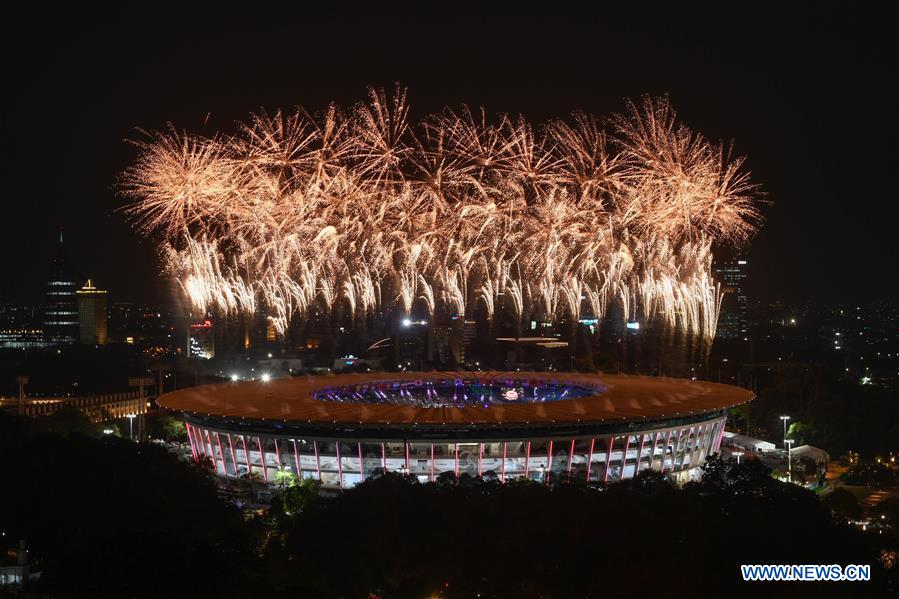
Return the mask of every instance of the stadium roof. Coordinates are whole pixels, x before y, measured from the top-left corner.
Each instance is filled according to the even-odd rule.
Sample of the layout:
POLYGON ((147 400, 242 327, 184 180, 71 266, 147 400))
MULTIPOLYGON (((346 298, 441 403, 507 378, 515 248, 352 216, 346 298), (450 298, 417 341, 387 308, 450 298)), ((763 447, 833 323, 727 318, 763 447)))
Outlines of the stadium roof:
POLYGON ((230 382, 184 389, 164 394, 157 402, 165 408, 189 413, 243 419, 325 424, 330 423, 399 425, 404 424, 530 424, 637 421, 681 417, 724 409, 750 401, 755 397, 749 390, 705 381, 639 376, 572 373, 472 371, 422 372, 348 374, 294 377, 267 381, 230 382), (489 406, 439 407, 428 408, 384 403, 337 402, 313 399, 313 392, 328 387, 362 385, 371 383, 451 380, 500 381, 520 380, 554 382, 604 388, 600 393, 584 397, 539 403, 515 403, 489 406))

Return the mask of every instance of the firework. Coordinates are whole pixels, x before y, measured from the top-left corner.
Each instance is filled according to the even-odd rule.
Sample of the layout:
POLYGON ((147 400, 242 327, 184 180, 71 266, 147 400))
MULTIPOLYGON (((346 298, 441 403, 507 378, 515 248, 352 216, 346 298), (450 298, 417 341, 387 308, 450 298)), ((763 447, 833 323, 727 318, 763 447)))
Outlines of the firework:
POLYGON ((126 208, 141 233, 163 237, 167 266, 198 309, 233 314, 265 310, 277 330, 284 334, 292 318, 314 309, 332 313, 339 306, 352 319, 388 309, 474 317, 476 311, 490 319, 502 310, 520 321, 532 318, 579 318, 585 311, 601 319, 615 303, 626 318, 658 319, 708 339, 714 335, 721 293, 709 273, 715 245, 746 243, 759 222, 757 191, 740 159, 679 123, 667 99, 646 98, 606 121, 582 112, 536 129, 522 117, 450 108, 411 125, 406 91, 398 86, 392 93, 371 89, 367 100, 346 111, 333 105, 316 117, 303 110, 253 115, 231 135, 199 136, 169 128, 137 143, 140 156, 122 176, 121 189, 131 201, 126 208))

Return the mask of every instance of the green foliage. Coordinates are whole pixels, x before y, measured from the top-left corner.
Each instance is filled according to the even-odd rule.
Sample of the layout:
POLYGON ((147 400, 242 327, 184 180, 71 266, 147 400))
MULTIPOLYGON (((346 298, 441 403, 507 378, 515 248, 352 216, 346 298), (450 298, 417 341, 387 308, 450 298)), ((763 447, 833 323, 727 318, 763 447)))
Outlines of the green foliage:
POLYGON ((795 440, 794 446, 810 444, 812 439, 815 437, 815 432, 811 425, 797 421, 789 425, 787 434, 787 438, 795 440))
POLYGON ((294 515, 299 513, 306 509, 313 503, 319 499, 321 485, 319 481, 307 478, 293 484, 284 490, 282 494, 282 499, 284 510, 287 515, 294 515))
POLYGON ((282 491, 289 487, 296 486, 298 483, 296 475, 291 471, 289 469, 281 468, 275 474, 273 478, 273 484, 282 491))
POLYGON ((150 436, 170 442, 182 443, 187 441, 187 435, 183 420, 168 414, 159 414, 149 418, 147 423, 150 436))

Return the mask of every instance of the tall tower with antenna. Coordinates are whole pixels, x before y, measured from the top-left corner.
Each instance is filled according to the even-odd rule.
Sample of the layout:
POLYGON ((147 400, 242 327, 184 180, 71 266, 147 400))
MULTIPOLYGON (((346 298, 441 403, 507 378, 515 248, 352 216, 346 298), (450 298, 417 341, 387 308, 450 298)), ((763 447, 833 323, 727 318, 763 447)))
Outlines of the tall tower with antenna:
POLYGON ((78 340, 79 334, 78 310, 76 296, 76 290, 79 284, 67 260, 64 244, 63 229, 60 225, 59 232, 59 238, 55 254, 50 264, 45 299, 44 326, 44 333, 48 341, 54 344, 61 345, 73 344, 78 340))

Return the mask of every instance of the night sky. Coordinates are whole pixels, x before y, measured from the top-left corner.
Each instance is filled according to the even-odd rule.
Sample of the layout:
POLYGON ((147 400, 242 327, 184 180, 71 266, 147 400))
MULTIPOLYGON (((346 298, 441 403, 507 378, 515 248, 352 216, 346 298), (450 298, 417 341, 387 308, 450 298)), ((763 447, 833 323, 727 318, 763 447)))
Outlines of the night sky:
POLYGON ((123 140, 137 137, 136 128, 156 129, 169 122, 194 131, 226 130, 252 110, 298 105, 317 111, 332 100, 347 106, 362 98, 367 85, 408 85, 414 118, 461 102, 499 112, 520 112, 537 122, 581 109, 601 115, 623 110, 625 98, 668 93, 684 122, 712 139, 732 140, 766 193, 765 224, 748 249, 753 297, 762 300, 830 302, 897 298, 897 219, 896 14, 893 2, 780 3, 699 9, 672 5, 658 10, 642 3, 629 10, 604 7, 602 12, 524 12, 517 3, 491 13, 454 4, 426 13, 396 8, 396 14, 359 12, 350 5, 329 14, 279 11, 247 13, 57 13, 46 7, 26 18, 6 19, 2 35, 5 89, 2 94, 3 201, 1 301, 39 302, 59 224, 64 226, 69 254, 81 273, 89 275, 117 301, 162 301, 170 296, 152 240, 138 239, 118 209, 124 202, 115 192, 116 175, 132 161, 136 151, 123 140))

